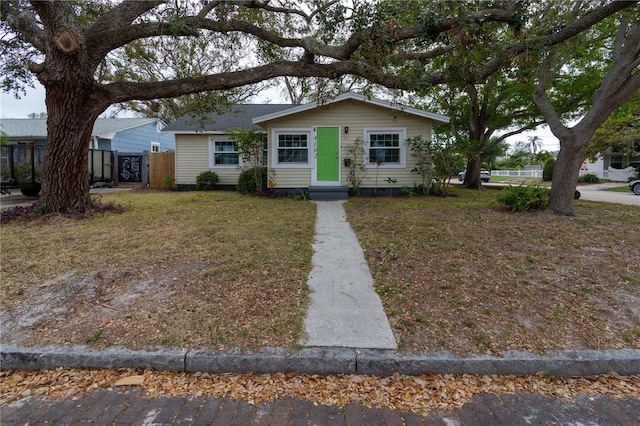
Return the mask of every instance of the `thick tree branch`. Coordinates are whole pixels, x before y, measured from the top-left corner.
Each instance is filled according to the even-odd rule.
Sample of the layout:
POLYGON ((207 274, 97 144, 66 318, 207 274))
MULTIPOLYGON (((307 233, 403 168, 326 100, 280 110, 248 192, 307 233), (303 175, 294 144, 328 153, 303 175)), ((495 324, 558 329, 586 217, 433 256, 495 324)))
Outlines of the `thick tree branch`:
POLYGON ((554 107, 546 95, 546 90, 555 73, 554 72, 552 62, 553 57, 548 57, 540 67, 538 82, 535 87, 532 96, 542 115, 555 136, 559 138, 569 140, 569 137, 571 130, 565 127, 554 107))
POLYGON ((95 35, 107 30, 111 30, 121 28, 130 25, 133 21, 146 12, 167 1, 165 0, 126 0, 99 17, 93 25, 87 34, 87 39, 91 38, 95 35))
POLYGON ((406 86, 406 82, 398 77, 385 74, 363 62, 353 60, 336 62, 328 64, 309 63, 301 61, 282 61, 238 71, 222 73, 200 77, 154 82, 122 82, 95 86, 95 90, 99 97, 106 99, 111 103, 118 103, 133 100, 146 100, 178 96, 186 94, 214 90, 224 90, 255 83, 277 77, 285 76, 337 78, 343 75, 350 74, 361 76, 389 88, 401 88, 406 86))
POLYGON ((612 67, 607 72, 593 98, 593 105, 585 117, 578 125, 582 131, 595 132, 604 122, 611 112, 627 98, 640 89, 640 71, 638 67, 640 52, 640 24, 635 24, 626 31, 626 38, 619 48, 615 50, 612 67), (588 129, 581 128, 588 125, 588 129))
POLYGON ((503 55, 495 58, 488 62, 485 67, 478 72, 476 76, 477 80, 482 81, 500 69, 508 59, 530 50, 534 50, 543 47, 550 47, 561 43, 575 36, 591 27, 606 18, 628 7, 635 7, 638 1, 614 1, 594 11, 564 27, 558 31, 540 38, 519 43, 505 49, 503 55))
POLYGON ((44 37, 44 33, 35 16, 27 10, 19 10, 13 7, 13 3, 2 1, 0 1, 0 13, 7 24, 14 32, 22 35, 25 41, 29 43, 36 49, 43 53, 45 49, 44 37))
POLYGON ((491 148, 509 137, 514 136, 526 131, 531 130, 535 128, 539 125, 546 123, 544 120, 535 120, 528 124, 506 133, 495 138, 495 140, 491 144, 486 147, 491 148))

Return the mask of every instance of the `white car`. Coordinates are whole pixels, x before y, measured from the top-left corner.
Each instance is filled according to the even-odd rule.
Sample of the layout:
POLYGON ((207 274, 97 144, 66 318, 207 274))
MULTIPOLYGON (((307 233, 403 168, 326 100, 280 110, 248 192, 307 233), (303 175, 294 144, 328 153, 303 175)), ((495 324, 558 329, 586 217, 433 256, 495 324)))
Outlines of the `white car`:
POLYGON ((629 183, 629 187, 632 192, 636 195, 640 195, 640 180, 634 180, 629 183))
MULTIPOLYGON (((491 173, 487 170, 483 168, 481 170, 481 180, 484 182, 489 182, 491 175, 491 173)), ((466 169, 465 171, 459 172, 458 177, 459 181, 464 181, 466 174, 466 169)))

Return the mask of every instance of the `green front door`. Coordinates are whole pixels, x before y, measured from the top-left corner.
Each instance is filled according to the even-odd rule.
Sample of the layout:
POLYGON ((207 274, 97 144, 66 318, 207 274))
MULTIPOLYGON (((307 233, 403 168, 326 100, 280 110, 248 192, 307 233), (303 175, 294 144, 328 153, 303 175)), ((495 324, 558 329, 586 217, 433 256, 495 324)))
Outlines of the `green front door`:
POLYGON ((339 183, 339 127, 319 127, 317 130, 317 155, 316 180, 320 183, 327 182, 339 183))

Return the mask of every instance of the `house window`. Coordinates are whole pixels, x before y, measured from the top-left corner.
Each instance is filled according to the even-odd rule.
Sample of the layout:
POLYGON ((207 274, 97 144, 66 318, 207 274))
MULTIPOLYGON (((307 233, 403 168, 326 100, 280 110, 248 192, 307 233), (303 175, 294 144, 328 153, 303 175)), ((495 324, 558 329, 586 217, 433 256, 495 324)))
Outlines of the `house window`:
POLYGON ((276 160, 278 165, 309 165, 309 159, 310 132, 301 132, 277 131, 274 138, 276 142, 277 152, 276 160))
POLYGON ((375 167, 379 161, 381 166, 394 167, 403 167, 405 164, 406 150, 404 141, 405 137, 405 133, 404 129, 367 129, 365 134, 367 157, 369 167, 375 167))
POLYGON ((160 143, 156 142, 151 142, 151 152, 155 153, 159 153, 160 151, 160 143))
POLYGON ((237 167, 240 162, 236 141, 221 140, 219 141, 213 141, 213 167, 228 166, 232 166, 237 167))

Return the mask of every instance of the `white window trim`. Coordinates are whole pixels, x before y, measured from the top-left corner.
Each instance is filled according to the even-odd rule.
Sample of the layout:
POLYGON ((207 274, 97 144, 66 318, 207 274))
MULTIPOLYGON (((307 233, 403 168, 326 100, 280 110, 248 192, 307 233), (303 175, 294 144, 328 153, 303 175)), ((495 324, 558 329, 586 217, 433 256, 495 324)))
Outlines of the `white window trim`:
POLYGON ((151 147, 150 149, 152 153, 153 152, 159 153, 160 152, 160 148, 161 146, 159 142, 156 142, 152 141, 151 143, 150 141, 151 147), (157 147, 157 150, 154 150, 154 147, 157 147))
POLYGON ((214 136, 209 137, 209 169, 236 169, 243 166, 242 157, 238 154, 239 163, 237 164, 215 165, 215 142, 233 142, 234 140, 228 137, 214 136))
POLYGON ((364 128, 363 132, 364 146, 365 149, 364 162, 366 168, 374 169, 378 167, 375 162, 369 162, 369 151, 370 147, 369 142, 369 135, 373 133, 395 133, 399 134, 400 162, 398 163, 384 163, 379 166, 381 168, 386 168, 390 169, 397 168, 406 168, 406 128, 396 127, 376 127, 374 128, 364 128))
POLYGON ((271 134, 271 167, 275 169, 279 168, 306 169, 313 169, 315 161, 315 142, 313 138, 313 133, 312 128, 273 128, 271 134), (278 163, 278 134, 307 134, 308 150, 307 163, 278 163))

